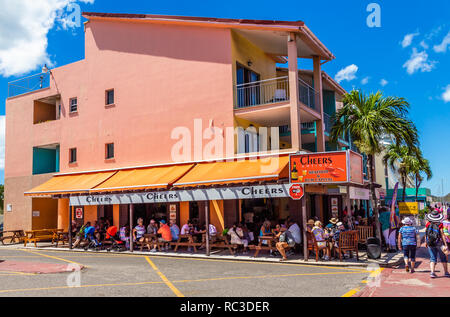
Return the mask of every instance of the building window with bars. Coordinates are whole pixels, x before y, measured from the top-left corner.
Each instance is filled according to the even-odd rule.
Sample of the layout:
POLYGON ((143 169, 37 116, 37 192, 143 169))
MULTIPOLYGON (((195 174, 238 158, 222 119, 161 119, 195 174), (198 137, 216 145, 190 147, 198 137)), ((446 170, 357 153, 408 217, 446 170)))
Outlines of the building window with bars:
POLYGON ((70 106, 70 113, 78 112, 77 111, 78 106, 77 102, 77 98, 71 98, 69 102, 70 106))

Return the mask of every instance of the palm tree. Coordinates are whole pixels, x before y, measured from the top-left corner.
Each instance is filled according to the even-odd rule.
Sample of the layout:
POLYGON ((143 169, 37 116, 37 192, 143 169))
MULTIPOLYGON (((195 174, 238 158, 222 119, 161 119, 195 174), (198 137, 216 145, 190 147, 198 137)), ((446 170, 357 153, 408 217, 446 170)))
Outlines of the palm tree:
POLYGON ((383 160, 385 164, 390 166, 393 170, 399 172, 401 182, 403 189, 402 201, 404 202, 406 199, 406 193, 407 181, 408 177, 413 171, 413 167, 416 162, 420 160, 418 154, 419 150, 415 147, 411 147, 401 144, 395 143, 389 145, 386 150, 383 160))
POLYGON ((431 179, 433 175, 431 169, 431 167, 428 159, 423 158, 422 152, 419 150, 417 153, 417 158, 416 156, 412 162, 411 171, 413 175, 415 183, 415 200, 417 203, 418 199, 418 190, 420 187, 425 177, 429 180, 431 179))
POLYGON ((382 93, 378 92, 374 94, 367 95, 360 90, 354 90, 343 97, 343 107, 336 112, 331 133, 331 141, 336 142, 343 133, 349 133, 354 143, 358 148, 360 152, 366 154, 368 158, 369 168, 369 178, 371 194, 371 203, 375 217, 377 238, 381 239, 381 234, 378 217, 378 207, 376 204, 376 196, 374 184, 375 176, 373 172, 374 160, 374 156, 382 152, 383 148, 382 139, 387 136, 392 138, 397 142, 402 142, 409 145, 415 145, 418 141, 417 131, 413 123, 407 118, 409 106, 409 104, 404 98, 392 97, 383 97, 382 93))

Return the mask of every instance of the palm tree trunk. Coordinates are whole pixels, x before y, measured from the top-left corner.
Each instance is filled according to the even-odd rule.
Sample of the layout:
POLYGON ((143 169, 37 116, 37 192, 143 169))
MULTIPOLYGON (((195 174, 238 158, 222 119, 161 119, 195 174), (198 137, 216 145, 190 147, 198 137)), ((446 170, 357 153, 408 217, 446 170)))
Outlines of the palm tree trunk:
POLYGON ((376 232, 376 236, 379 240, 381 243, 381 230, 379 220, 379 214, 378 207, 376 203, 376 196, 374 184, 373 162, 373 155, 368 155, 369 167, 369 177, 371 196, 370 202, 372 206, 373 211, 373 215, 375 219, 376 232))
POLYGON ((415 181, 415 202, 418 202, 418 187, 419 189, 418 184, 418 179, 416 174, 415 181))
POLYGON ((406 177, 404 176, 400 177, 402 178, 403 194, 403 196, 402 201, 405 202, 406 194, 406 177))

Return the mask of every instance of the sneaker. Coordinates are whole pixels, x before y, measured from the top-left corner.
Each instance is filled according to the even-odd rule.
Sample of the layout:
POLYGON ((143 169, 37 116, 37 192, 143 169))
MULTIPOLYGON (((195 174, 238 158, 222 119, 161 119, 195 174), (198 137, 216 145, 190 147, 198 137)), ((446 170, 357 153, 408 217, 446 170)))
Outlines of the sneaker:
POLYGON ((414 268, 411 268, 410 272, 411 274, 415 272, 414 268))
POLYGON ((437 278, 437 275, 433 272, 431 273, 430 274, 430 278, 437 278))
POLYGON ((445 277, 450 278, 450 273, 448 272, 444 274, 445 277))
POLYGON ((409 272, 410 271, 409 266, 406 266, 405 268, 406 272, 409 272))
POLYGON ((156 252, 158 251, 155 249, 152 249, 149 251, 153 253, 156 252))

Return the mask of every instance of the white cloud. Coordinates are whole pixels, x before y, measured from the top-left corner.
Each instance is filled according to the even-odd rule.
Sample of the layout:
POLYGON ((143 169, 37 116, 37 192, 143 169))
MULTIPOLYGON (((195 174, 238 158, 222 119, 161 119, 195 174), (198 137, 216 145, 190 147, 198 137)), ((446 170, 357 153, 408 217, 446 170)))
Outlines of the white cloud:
POLYGON ((447 50, 447 46, 449 46, 450 44, 450 30, 447 35, 444 38, 441 43, 442 44, 436 45, 433 48, 433 50, 437 53, 445 53, 447 50))
POLYGON ((408 74, 412 75, 413 74, 418 71, 425 72, 430 72, 434 67, 436 63, 435 61, 429 61, 428 59, 428 55, 426 51, 418 52, 416 48, 413 48, 413 51, 409 60, 404 63, 403 68, 406 68, 408 74))
POLYGON ((411 34, 406 34, 401 42, 402 47, 405 48, 411 45, 414 37, 419 35, 419 33, 409 33, 411 34))
POLYGON ((338 72, 335 77, 335 80, 339 83, 344 80, 350 81, 356 78, 356 73, 358 70, 358 66, 357 66, 354 64, 352 64, 339 71, 338 72))
POLYGON ((389 83, 386 79, 381 79, 380 84, 380 85, 384 87, 385 86, 389 83))
MULTIPOLYGON (((8 77, 21 75, 36 69, 44 64, 53 65, 47 51, 48 42, 47 37, 49 30, 51 30, 56 22, 63 23, 64 16, 63 11, 69 4, 77 3, 77 0, 41 0, 37 1, 33 0, 0 0, 0 30, 4 30, 0 34, 0 76, 8 77)), ((78 2, 89 3, 93 3, 94 0, 78 0, 78 2)), ((66 27, 71 27, 69 23, 66 27)))
POLYGON ((444 93, 442 94, 442 98, 446 104, 447 103, 450 102, 450 83, 445 89, 444 93))
POLYGON ((420 46, 424 48, 424 49, 428 49, 429 47, 429 46, 423 39, 420 43, 420 46))
POLYGON ((0 170, 4 170, 5 162, 5 116, 3 115, 4 116, 0 116, 0 170))
POLYGON ((361 84, 364 85, 366 85, 369 81, 370 77, 366 76, 368 77, 364 77, 361 81, 361 84))

